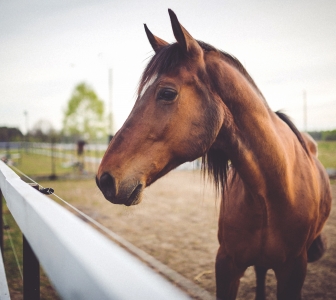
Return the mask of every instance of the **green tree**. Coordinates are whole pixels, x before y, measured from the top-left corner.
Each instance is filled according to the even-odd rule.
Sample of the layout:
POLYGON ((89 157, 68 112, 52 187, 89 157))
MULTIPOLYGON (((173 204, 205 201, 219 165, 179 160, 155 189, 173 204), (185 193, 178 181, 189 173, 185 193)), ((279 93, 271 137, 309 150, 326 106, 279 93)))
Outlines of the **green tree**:
POLYGON ((68 136, 70 135, 86 139, 85 140, 102 138, 106 133, 106 122, 104 116, 104 102, 99 98, 92 88, 83 82, 75 87, 67 106, 63 121, 63 133, 68 136))

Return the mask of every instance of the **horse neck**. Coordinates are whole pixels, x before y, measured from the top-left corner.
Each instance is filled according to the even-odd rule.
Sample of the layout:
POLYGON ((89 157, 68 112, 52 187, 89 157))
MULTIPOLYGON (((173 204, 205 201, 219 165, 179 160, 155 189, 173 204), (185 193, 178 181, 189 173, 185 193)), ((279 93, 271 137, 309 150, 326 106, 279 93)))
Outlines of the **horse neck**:
POLYGON ((290 148, 293 141, 287 142, 282 137, 288 134, 289 138, 293 136, 277 117, 269 108, 266 102, 254 84, 250 81, 239 71, 234 67, 225 62, 218 64, 216 69, 219 74, 215 77, 218 79, 216 92, 222 100, 224 105, 226 119, 216 141, 213 146, 221 149, 225 152, 225 156, 229 158, 241 178, 251 191, 258 194, 268 195, 271 186, 272 191, 277 191, 276 186, 281 190, 288 180, 288 158, 286 154, 286 148, 290 148))

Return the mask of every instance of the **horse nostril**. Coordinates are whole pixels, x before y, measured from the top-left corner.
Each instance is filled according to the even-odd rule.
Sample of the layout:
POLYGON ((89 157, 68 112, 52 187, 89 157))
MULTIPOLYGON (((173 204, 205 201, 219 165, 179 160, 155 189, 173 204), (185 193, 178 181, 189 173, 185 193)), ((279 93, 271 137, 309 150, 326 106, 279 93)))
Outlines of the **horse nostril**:
POLYGON ((115 181, 113 177, 108 173, 104 173, 100 178, 100 180, 97 180, 97 184, 99 188, 100 188, 104 195, 108 200, 112 200, 115 196, 116 192, 115 181))

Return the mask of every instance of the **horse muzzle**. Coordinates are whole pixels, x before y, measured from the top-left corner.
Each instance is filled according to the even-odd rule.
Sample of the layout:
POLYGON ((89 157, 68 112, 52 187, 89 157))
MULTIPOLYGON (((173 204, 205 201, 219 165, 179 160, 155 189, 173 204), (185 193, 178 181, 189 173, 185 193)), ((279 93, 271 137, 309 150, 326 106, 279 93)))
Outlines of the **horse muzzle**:
POLYGON ((135 205, 141 202, 142 197, 142 192, 144 188, 144 184, 140 182, 136 181, 125 180, 118 185, 116 182, 115 178, 108 173, 103 173, 99 180, 97 175, 96 178, 96 183, 98 187, 102 192, 105 198, 112 203, 117 204, 123 204, 127 206, 135 205))

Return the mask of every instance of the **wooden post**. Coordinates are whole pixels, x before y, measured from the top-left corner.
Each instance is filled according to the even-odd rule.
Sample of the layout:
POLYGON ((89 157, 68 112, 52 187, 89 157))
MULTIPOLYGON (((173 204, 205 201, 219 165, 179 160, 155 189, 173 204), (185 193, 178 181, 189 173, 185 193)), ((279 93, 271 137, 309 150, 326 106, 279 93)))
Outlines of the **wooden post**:
POLYGON ((19 142, 19 149, 18 147, 19 153, 19 159, 18 164, 21 165, 22 165, 22 153, 23 155, 22 146, 22 142, 23 141, 19 142))
POLYGON ((23 300, 40 300, 40 269, 39 262, 24 235, 23 236, 23 300))
POLYGON ((49 176, 50 180, 55 180, 57 179, 56 170, 55 155, 55 151, 54 146, 55 148, 55 139, 52 135, 51 140, 51 175, 49 176))
MULTIPOLYGON (((36 256, 27 240, 23 234, 23 300, 40 300, 40 267, 39 262, 36 256)), ((37 184, 31 185, 32 187, 39 190, 39 186, 37 184)))

